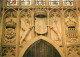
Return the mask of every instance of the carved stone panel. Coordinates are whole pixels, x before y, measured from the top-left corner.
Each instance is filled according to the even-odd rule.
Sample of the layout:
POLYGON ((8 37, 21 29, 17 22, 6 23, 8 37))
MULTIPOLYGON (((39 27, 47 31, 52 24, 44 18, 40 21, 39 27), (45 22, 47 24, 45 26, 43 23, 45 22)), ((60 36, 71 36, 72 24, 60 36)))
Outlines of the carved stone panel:
POLYGON ((47 33, 47 15, 45 14, 48 14, 44 11, 39 10, 41 11, 36 11, 34 21, 35 19, 34 23, 35 21, 34 26, 35 24, 35 32, 38 34, 43 34, 47 33))
MULTIPOLYGON (((59 43, 61 44, 62 39, 61 38, 61 33, 62 35, 61 30, 61 17, 58 10, 55 9, 50 12, 49 21, 49 26, 51 30, 51 38, 56 41, 60 41, 59 43)), ((58 43, 59 42, 57 42, 57 43, 58 43)))
POLYGON ((10 44, 15 43, 16 37, 15 39, 16 35, 16 18, 10 17, 11 18, 6 18, 4 25, 5 25, 4 30, 4 37, 3 35, 4 39, 3 41, 4 43, 5 44, 10 44))
POLYGON ((3 24, 4 22, 3 27, 3 34, 2 38, 3 36, 2 41, 3 43, 1 44, 6 45, 12 45, 10 44, 15 45, 14 43, 16 43, 16 32, 17 34, 16 30, 17 26, 16 28, 17 22, 17 11, 16 11, 13 9, 7 9, 9 10, 5 11, 4 18, 3 22, 4 20, 3 24))
POLYGON ((5 57, 16 57, 16 47, 14 46, 5 46, 3 47, 2 48, 2 56, 5 57))
POLYGON ((69 10, 65 11, 64 15, 65 19, 65 27, 66 33, 65 31, 66 35, 67 41, 69 43, 77 43, 78 41, 77 28, 77 22, 76 24, 77 20, 77 17, 75 12, 73 11, 75 10, 67 9, 69 10))
POLYGON ((39 34, 43 34, 47 33, 47 19, 45 18, 35 18, 35 32, 39 34))
POLYGON ((28 38, 28 36, 30 40, 32 38, 30 37, 31 35, 30 36, 31 32, 30 34, 32 27, 33 29, 32 25, 31 20, 32 22, 31 18, 32 20, 32 16, 31 13, 29 9, 25 9, 21 11, 20 18, 20 45, 24 43, 24 40, 25 42, 28 38))
POLYGON ((68 53, 68 57, 80 57, 80 46, 78 45, 76 45, 72 46, 74 45, 66 47, 68 48, 68 52, 66 53, 68 53))
POLYGON ((4 24, 6 25, 5 28, 5 36, 7 39, 11 39, 15 37, 16 35, 16 30, 15 32, 16 24, 13 20, 12 22, 12 19, 4 24))

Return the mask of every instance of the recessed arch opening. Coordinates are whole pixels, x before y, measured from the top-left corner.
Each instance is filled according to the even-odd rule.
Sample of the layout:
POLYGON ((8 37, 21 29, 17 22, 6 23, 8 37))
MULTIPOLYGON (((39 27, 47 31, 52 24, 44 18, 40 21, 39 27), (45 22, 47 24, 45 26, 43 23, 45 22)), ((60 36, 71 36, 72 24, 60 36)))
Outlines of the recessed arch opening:
POLYGON ((32 44, 25 52, 23 56, 24 57, 61 57, 61 56, 54 46, 51 45, 51 44, 44 40, 41 39, 37 41, 32 44))

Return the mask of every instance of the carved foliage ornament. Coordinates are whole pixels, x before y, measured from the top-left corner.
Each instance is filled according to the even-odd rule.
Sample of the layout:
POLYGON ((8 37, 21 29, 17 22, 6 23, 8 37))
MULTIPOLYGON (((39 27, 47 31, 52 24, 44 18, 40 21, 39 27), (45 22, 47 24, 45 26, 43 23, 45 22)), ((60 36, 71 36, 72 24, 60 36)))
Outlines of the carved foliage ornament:
POLYGON ((21 11, 20 18, 20 25, 21 23, 20 28, 20 45, 22 45, 26 40, 27 37, 28 39, 28 34, 29 36, 32 28, 31 26, 33 26, 31 24, 32 14, 30 10, 29 9, 25 9, 21 11))

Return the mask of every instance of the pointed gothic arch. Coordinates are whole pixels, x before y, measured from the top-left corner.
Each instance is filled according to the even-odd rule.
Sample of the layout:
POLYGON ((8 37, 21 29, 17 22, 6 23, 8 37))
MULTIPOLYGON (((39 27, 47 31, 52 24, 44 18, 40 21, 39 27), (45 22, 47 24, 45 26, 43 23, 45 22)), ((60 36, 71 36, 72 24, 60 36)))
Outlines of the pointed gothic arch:
POLYGON ((17 18, 17 11, 14 9, 9 9, 5 11, 4 16, 4 20, 5 18, 14 17, 12 18, 17 18), (16 15, 15 16, 15 14, 16 14, 16 15), (12 15, 12 16, 11 17, 11 15, 12 15))
POLYGON ((69 13, 73 14, 74 16, 74 18, 78 19, 78 14, 77 16, 76 10, 70 9, 66 9, 64 12, 64 18, 66 14, 69 13))
POLYGON ((41 39, 49 43, 54 47, 55 47, 57 51, 58 51, 61 56, 61 57, 65 57, 64 54, 58 45, 53 41, 46 37, 42 36, 39 36, 35 38, 25 44, 25 45, 21 50, 19 54, 19 57, 23 57, 23 56, 25 52, 32 44, 41 39))

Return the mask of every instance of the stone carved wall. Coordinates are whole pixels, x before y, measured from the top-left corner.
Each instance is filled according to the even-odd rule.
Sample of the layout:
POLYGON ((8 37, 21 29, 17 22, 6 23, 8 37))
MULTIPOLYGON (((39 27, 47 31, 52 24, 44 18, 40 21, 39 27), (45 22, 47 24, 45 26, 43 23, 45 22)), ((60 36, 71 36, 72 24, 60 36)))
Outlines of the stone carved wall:
POLYGON ((68 54, 67 52, 68 56, 69 57, 74 57, 72 56, 76 57, 80 57, 80 46, 78 45, 74 45, 66 47, 68 48, 68 54))
POLYGON ((71 43, 79 42, 78 41, 77 28, 77 16, 75 12, 73 10, 69 9, 66 11, 65 12, 65 16, 64 14, 65 18, 65 23, 66 29, 65 27, 66 33, 67 41, 71 43))
MULTIPOLYGON (((2 0, 0 2, 0 31, 1 32, 1 5, 2 0)), ((1 37, 0 37, 0 57, 1 55, 1 37)), ((0 36, 3 35, 1 34, 3 33, 0 33, 0 36)))
POLYGON ((15 57, 16 55, 16 47, 14 46, 5 46, 1 48, 3 49, 2 52, 2 56, 5 57, 10 57, 8 56, 12 57, 15 57))
POLYGON ((77 21, 78 23, 77 19, 78 21, 77 13, 76 15, 75 10, 69 9, 67 10, 66 10, 64 14, 65 20, 65 29, 66 37, 67 41, 66 39, 67 45, 67 53, 68 57, 80 57, 79 53, 80 53, 79 49, 80 51, 80 45, 78 44, 74 44, 79 42, 78 31, 78 26, 77 28, 78 24, 77 21), (71 44, 72 44, 72 45, 71 46, 71 44))
POLYGON ((16 23, 17 25, 16 21, 17 17, 15 14, 17 13, 11 9, 8 11, 7 11, 5 16, 4 23, 4 37, 3 35, 4 39, 3 41, 5 45, 5 43, 8 44, 15 43, 16 30, 16 23))
POLYGON ((34 21, 32 21, 34 24, 33 24, 34 26, 31 25, 31 20, 32 18, 31 18, 31 14, 28 13, 32 13, 28 9, 22 11, 20 16, 21 19, 20 20, 21 21, 21 30, 20 30, 20 44, 25 43, 28 40, 29 41, 28 39, 28 36, 30 38, 30 35, 29 34, 30 34, 30 27, 32 29, 34 27, 35 29, 34 33, 36 34, 34 35, 36 37, 36 36, 40 36, 40 35, 46 36, 48 32, 47 30, 49 26, 50 29, 51 29, 51 34, 52 34, 51 36, 54 41, 57 41, 60 42, 60 45, 61 45, 61 41, 63 40, 61 39, 61 21, 60 20, 61 19, 61 16, 59 15, 59 11, 55 9, 54 10, 50 12, 51 14, 50 14, 50 17, 49 16, 47 16, 46 9, 41 9, 41 8, 39 9, 37 8, 35 9, 34 15, 36 16, 33 18, 34 21), (47 17, 49 17, 50 18, 48 22, 48 18, 47 17), (51 23, 48 25, 48 23, 51 23), (54 24, 52 25, 52 23, 54 24), (52 35, 54 35, 53 37, 52 35), (54 38, 55 35, 55 38, 54 38), (35 32, 36 32, 36 33, 35 32))
POLYGON ((12 43, 13 42, 14 44, 15 39, 14 39, 16 35, 16 23, 11 19, 15 19, 13 18, 10 19, 10 20, 5 23, 6 24, 5 27, 5 37, 4 42, 7 43, 12 43))
POLYGON ((62 40, 61 35, 62 37, 61 33, 62 35, 61 30, 61 17, 60 12, 61 14, 60 10, 56 9, 52 9, 50 13, 48 14, 50 15, 49 18, 49 26, 51 30, 51 38, 55 41, 57 41, 57 43, 60 42, 60 45, 62 40), (54 38, 54 36, 55 36, 55 37, 54 38))
POLYGON ((3 42, 2 45, 2 56, 5 57, 10 57, 8 56, 15 57, 16 55, 16 35, 17 31, 16 33, 17 27, 17 17, 18 16, 14 15, 18 13, 14 11, 16 10, 10 9, 6 11, 4 15, 5 16, 3 21, 4 21, 3 35, 2 42, 3 42))
POLYGON ((31 21, 32 15, 30 14, 32 14, 29 9, 25 9, 21 11, 20 18, 20 45, 27 41, 28 37, 29 34, 29 40, 31 37, 30 38, 31 35, 31 31, 32 27, 31 23, 32 19, 31 21))
MULTIPOLYGON (((60 10, 54 9, 50 11, 50 14, 49 14, 49 24, 46 25, 50 28, 50 33, 52 34, 50 36, 51 36, 51 40, 54 40, 58 45, 62 45, 62 38, 61 37, 62 37, 62 31, 61 30, 62 28, 61 28, 61 25, 62 23, 61 23, 61 18, 63 17, 61 16, 60 12, 61 13, 60 10), (54 38, 54 36, 56 37, 54 38)), ((67 32, 68 29, 68 26, 74 26, 77 27, 77 23, 76 23, 77 22, 77 17, 76 17, 76 14, 74 14, 74 12, 72 10, 69 9, 68 11, 65 11, 64 15, 65 14, 64 17, 65 17, 65 21, 64 21, 65 22, 65 27, 66 27, 65 30, 67 32)), ((77 40, 78 39, 78 36, 77 36, 77 29, 75 28, 75 35, 76 35, 75 39, 74 37, 73 38, 69 38, 66 33, 66 37, 67 37, 67 42, 69 42, 69 43, 74 43, 79 40, 77 40), (68 40, 70 40, 68 41, 68 40)), ((68 52, 68 57, 70 57, 71 56, 72 57, 74 52, 75 54, 79 54, 79 48, 75 48, 78 49, 78 51, 76 53, 74 51, 70 51, 70 48, 66 48, 69 49, 67 52, 68 52), (69 54, 70 53, 70 54, 69 54)), ((28 35, 23 38, 22 38, 22 40, 21 40, 22 42, 20 42, 22 44, 24 42, 26 43, 27 41, 30 41, 30 40, 27 40, 27 41, 25 39, 27 39, 27 36, 30 36, 30 35, 28 35)), ((32 27, 30 24, 30 20, 28 20, 29 22, 28 23, 26 22, 28 26, 31 26, 32 27)), ((44 34, 39 34, 37 36, 43 35, 42 36, 46 36, 44 34)), ((30 27, 28 28, 28 27, 26 28, 26 24, 25 27, 26 29, 24 30, 25 33, 25 30, 29 29, 30 27)), ((25 21, 23 22, 21 26, 23 26, 24 23, 25 23, 25 21)), ((34 10, 37 12, 37 9, 34 10)), ((25 20, 25 18, 24 17, 22 19, 24 19, 25 20)), ((24 47, 25 44, 22 45, 24 47)), ((79 55, 76 55, 76 56, 79 56, 79 55)), ((34 17, 36 18, 37 16, 34 17)), ((22 33, 21 35, 24 34, 22 33)), ((28 17, 29 19, 30 17, 28 17)), ((37 23, 38 21, 36 21, 37 23)), ((35 33, 35 35, 37 34, 35 33)), ((33 38, 30 38, 33 39, 33 38)), ((23 15, 23 16, 25 16, 23 15)), ((41 20, 42 18, 40 20, 41 20)), ((28 33, 26 32, 26 33, 28 33)), ((39 13, 40 14, 40 13, 39 13)), ((44 13, 43 13, 44 14, 44 13)), ((26 17, 27 18, 27 17, 26 17)), ((35 20, 35 19, 34 19, 35 20)), ((22 20, 21 20, 22 21, 22 20)), ((34 21, 33 21, 34 22, 34 21)), ((46 21, 47 22, 47 21, 46 21)), ((39 25, 38 25, 39 26, 39 25)), ((34 26, 35 27, 35 26, 34 26)), ((29 31, 29 30, 28 31, 29 31)), ((34 30, 35 31, 35 30, 34 30)), ((48 33, 48 32, 47 32, 48 33)), ((71 46, 70 46, 71 47, 71 46)), ((72 49, 72 48, 71 48, 72 49)))
MULTIPOLYGON (((49 33, 48 29, 50 29, 50 40, 54 40, 58 45, 63 45, 61 44, 62 42, 62 32, 61 28, 62 30, 61 25, 62 23, 61 22, 62 18, 61 20, 62 16, 61 15, 61 10, 55 9, 53 7, 52 11, 49 7, 49 9, 44 8, 45 11, 46 9, 46 12, 50 14, 48 15, 44 15, 47 16, 47 21, 43 21, 43 22, 47 22, 46 23, 45 27, 47 27, 47 32, 42 34, 43 33, 39 34, 39 33, 35 33, 35 29, 33 28, 35 28, 34 24, 33 24, 36 16, 33 16, 36 14, 35 13, 35 12, 36 10, 37 13, 37 9, 39 11, 40 10, 44 11, 43 10, 44 9, 39 8, 36 9, 33 11, 34 10, 28 11, 31 9, 19 10, 21 11, 19 15, 19 18, 21 22, 20 25, 20 36, 19 40, 20 38, 19 46, 20 44, 19 48, 20 48, 22 48, 26 45, 24 44, 27 43, 32 40, 33 40, 32 35, 33 35, 32 33, 32 29, 34 32, 34 36, 35 36, 34 39, 35 37, 40 36, 44 36, 48 38, 48 33, 49 33), (34 14, 34 15, 33 15, 32 14, 31 11, 34 13, 34 14), (50 11, 48 12, 47 11, 48 9, 50 11), (45 33, 46 35, 46 36, 44 35, 45 33), (34 17, 32 18, 32 16, 34 17), (49 21, 48 19, 49 17, 49 21), (37 34, 37 36, 36 35, 37 34)), ((16 57, 16 45, 15 47, 16 43, 16 34, 17 28, 16 30, 17 26, 17 16, 14 14, 18 14, 13 10, 12 9, 10 10, 5 13, 7 15, 4 15, 5 19, 4 17, 4 25, 3 29, 4 27, 2 42, 3 42, 2 45, 2 55, 3 57, 7 57, 11 56, 12 57, 16 57)), ((65 30, 67 33, 68 27, 69 26, 73 26, 77 27, 77 21, 76 14, 74 14, 73 10, 69 10, 71 11, 65 11, 64 15, 65 14, 64 18, 65 16, 64 21, 65 19, 64 23, 65 21, 65 28, 66 26, 65 30)), ((75 46, 70 45, 72 46, 67 46, 67 50, 68 54, 67 52, 68 57, 73 57, 74 55, 75 53, 77 57, 79 57, 80 55, 80 48, 79 44, 78 46, 73 45, 75 46)), ((72 43, 74 42, 75 44, 77 40, 78 42, 78 36, 74 38, 69 38, 67 35, 66 33, 66 37, 69 41, 66 42, 72 43)), ((59 48, 62 48, 62 52, 64 47, 65 46, 59 48)), ((77 28, 75 28, 76 30, 76 34, 77 32, 77 28)), ((21 51, 20 49, 19 50, 18 52, 22 52, 21 51)), ((39 21, 41 20, 42 21, 42 17, 39 21)), ((41 22, 40 24, 42 24, 41 22)))

